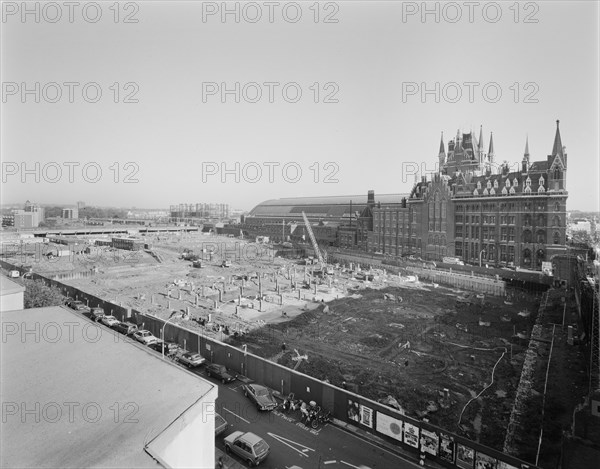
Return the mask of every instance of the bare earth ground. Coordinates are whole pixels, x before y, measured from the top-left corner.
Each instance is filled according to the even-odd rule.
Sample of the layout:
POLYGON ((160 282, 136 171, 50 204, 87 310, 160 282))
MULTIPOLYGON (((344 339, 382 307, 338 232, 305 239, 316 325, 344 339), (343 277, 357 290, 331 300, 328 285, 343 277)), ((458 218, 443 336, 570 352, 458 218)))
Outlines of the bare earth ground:
POLYGON ((276 258, 263 246, 222 237, 190 235, 161 235, 148 240, 153 246, 152 252, 104 251, 97 255, 76 255, 70 259, 34 262, 34 271, 46 272, 88 271, 95 267, 99 272, 91 277, 63 281, 95 295, 164 318, 172 317, 177 312, 189 311, 189 318, 172 321, 241 346, 245 342, 249 351, 339 386, 345 381, 347 387, 375 400, 392 395, 407 414, 424 419, 501 450, 528 339, 538 310, 539 297, 511 291, 510 305, 502 298, 476 295, 377 271, 373 282, 360 281, 338 268, 332 279, 302 288, 306 267, 293 260, 276 258), (185 247, 200 255, 210 243, 217 244, 219 251, 211 258, 205 253, 202 269, 194 268, 179 256, 185 247), (224 243, 229 243, 229 257, 233 260, 236 248, 239 254, 230 268, 220 267, 224 250, 224 243), (261 278, 263 301, 259 302, 259 278, 239 279, 234 277, 255 274, 261 278), (216 325, 227 325, 231 334, 228 338, 216 325), (213 320, 204 328, 196 320, 209 318, 213 320), (223 302, 213 306, 221 288, 223 302), (247 334, 243 337, 233 338, 233 331, 247 334), (307 355, 308 360, 292 360, 299 355, 307 355), (275 290, 278 286, 284 304, 275 290), (283 354, 281 346, 285 341, 286 350, 283 354))

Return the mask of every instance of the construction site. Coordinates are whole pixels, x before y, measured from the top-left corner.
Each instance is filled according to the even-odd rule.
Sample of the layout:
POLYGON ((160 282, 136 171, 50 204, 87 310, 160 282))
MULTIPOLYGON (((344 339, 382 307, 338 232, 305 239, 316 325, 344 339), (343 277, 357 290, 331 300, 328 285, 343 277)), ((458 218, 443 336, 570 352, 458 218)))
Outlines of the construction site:
POLYGON ((34 271, 114 303, 152 315, 247 350, 252 353, 377 401, 502 451, 530 339, 540 308, 541 295, 508 288, 500 297, 419 280, 414 270, 373 268, 359 262, 327 263, 315 243, 314 259, 291 249, 285 257, 279 245, 221 236, 179 232, 152 235, 143 240, 148 248, 131 251, 100 246, 58 257, 25 256, 34 271))

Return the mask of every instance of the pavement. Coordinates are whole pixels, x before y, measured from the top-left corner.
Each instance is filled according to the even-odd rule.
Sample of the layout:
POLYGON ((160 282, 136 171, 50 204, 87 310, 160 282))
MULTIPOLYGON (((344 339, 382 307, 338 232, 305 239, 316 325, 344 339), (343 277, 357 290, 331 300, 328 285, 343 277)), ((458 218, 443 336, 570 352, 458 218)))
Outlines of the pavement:
MULTIPOLYGON (((372 444, 388 451, 409 462, 419 465, 419 460, 416 454, 404 451, 397 445, 390 443, 379 437, 345 422, 334 418, 331 423, 343 430, 353 434, 372 444)), ((420 464, 421 466, 436 469, 443 469, 444 466, 430 460, 425 459, 424 464, 420 464)))

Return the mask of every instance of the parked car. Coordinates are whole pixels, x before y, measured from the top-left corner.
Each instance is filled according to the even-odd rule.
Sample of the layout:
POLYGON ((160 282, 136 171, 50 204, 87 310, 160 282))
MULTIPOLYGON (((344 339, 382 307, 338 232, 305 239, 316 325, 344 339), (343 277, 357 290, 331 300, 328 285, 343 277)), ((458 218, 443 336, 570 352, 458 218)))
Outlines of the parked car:
POLYGON ((236 375, 232 375, 227 368, 223 365, 213 363, 206 367, 206 372, 208 377, 214 377, 222 381, 223 384, 234 381, 237 377, 236 375))
POLYGON ((115 325, 120 323, 121 322, 114 317, 115 316, 109 315, 105 315, 105 316, 101 318, 101 320, 102 324, 107 325, 105 326, 111 327, 115 325))
POLYGON ((67 306, 72 309, 79 312, 86 313, 88 313, 92 310, 81 301, 77 300, 75 301, 71 301, 67 303, 67 306))
POLYGON ((195 367, 199 366, 205 362, 205 358, 204 358, 198 353, 186 352, 178 357, 179 362, 188 366, 189 367, 195 367))
POLYGON ((105 315, 103 308, 97 307, 92 309, 90 313, 90 318, 96 322, 101 320, 105 315))
POLYGON ((229 260, 223 260, 221 266, 224 267, 231 267, 232 264, 231 263, 229 260))
POLYGON ((153 335, 150 331, 146 330, 139 330, 133 333, 133 337, 138 341, 145 345, 150 345, 157 342, 159 339, 153 335))
POLYGON ((261 438, 255 434, 250 432, 235 431, 229 435, 224 439, 226 453, 230 453, 233 452, 242 458, 251 467, 260 464, 268 455, 270 451, 269 445, 261 438))
POLYGON ((277 407, 277 403, 272 394, 270 390, 266 387, 261 385, 255 384, 246 384, 242 386, 242 388, 245 396, 255 403, 259 410, 272 410, 277 407))
POLYGON ((180 351, 180 346, 173 342, 165 342, 159 339, 156 342, 150 345, 151 348, 162 354, 164 349, 164 355, 171 356, 175 354, 180 351))
POLYGON ((131 335, 136 332, 138 331, 138 326, 132 323, 128 322, 121 322, 113 326, 113 327, 116 331, 126 335, 131 335))
POLYGON ((229 425, 227 421, 219 414, 215 412, 215 437, 221 434, 227 429, 229 425))

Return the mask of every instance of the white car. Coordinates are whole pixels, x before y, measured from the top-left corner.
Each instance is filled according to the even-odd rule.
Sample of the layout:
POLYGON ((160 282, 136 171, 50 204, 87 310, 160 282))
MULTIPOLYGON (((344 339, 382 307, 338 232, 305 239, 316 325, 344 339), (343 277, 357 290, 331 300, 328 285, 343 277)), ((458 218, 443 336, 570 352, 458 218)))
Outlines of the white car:
POLYGON ((133 336, 136 340, 144 344, 145 345, 150 345, 154 343, 158 342, 159 339, 153 335, 150 331, 146 330, 141 330, 134 333, 133 336))
POLYGON ((102 317, 100 321, 105 325, 109 327, 111 327, 115 325, 120 323, 120 321, 115 318, 115 317, 111 315, 107 315, 107 316, 102 317))

